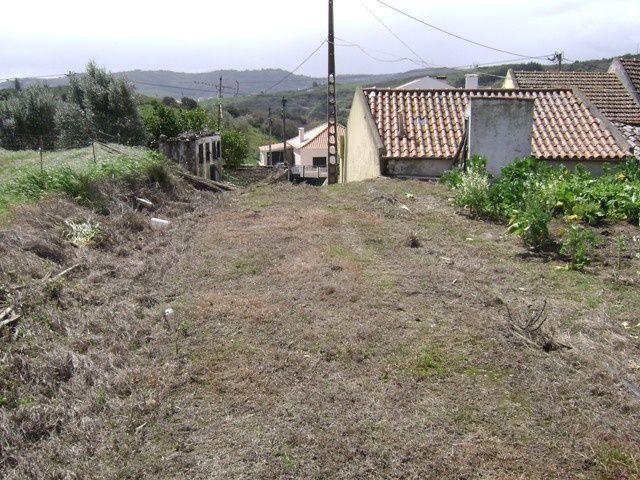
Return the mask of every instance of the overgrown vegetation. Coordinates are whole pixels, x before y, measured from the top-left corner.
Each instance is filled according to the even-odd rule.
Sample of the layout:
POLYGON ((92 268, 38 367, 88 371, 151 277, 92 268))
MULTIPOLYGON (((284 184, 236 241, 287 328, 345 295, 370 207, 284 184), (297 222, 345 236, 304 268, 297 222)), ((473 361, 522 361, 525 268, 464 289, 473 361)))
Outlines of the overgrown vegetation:
POLYGON ((570 268, 581 270, 589 263, 589 249, 596 244, 589 230, 575 222, 596 225, 604 221, 628 221, 638 226, 640 219, 640 168, 637 159, 629 159, 612 168, 605 165, 604 175, 596 177, 579 164, 573 172, 565 168, 555 168, 531 158, 517 160, 502 170, 500 178, 494 181, 487 172, 485 159, 478 157, 472 159, 466 171, 454 170, 443 176, 441 181, 455 190, 454 202, 465 208, 471 216, 509 222, 509 232, 522 236, 524 244, 535 250, 542 250, 552 241, 548 225, 554 217, 571 222, 563 243, 562 254, 570 258, 570 268))
POLYGON ((50 193, 65 193, 81 204, 88 204, 99 205, 103 199, 102 195, 97 187, 98 183, 106 179, 119 180, 134 185, 142 179, 148 179, 157 183, 164 189, 170 185, 169 165, 165 159, 156 153, 149 153, 142 156, 120 156, 110 161, 88 164, 83 168, 74 168, 67 165, 40 170, 35 168, 25 168, 13 178, 0 186, 0 210, 14 204, 37 200, 50 193))
POLYGON ((67 148, 85 145, 92 139, 129 144, 140 144, 144 138, 144 127, 138 114, 137 103, 133 86, 122 79, 114 76, 90 62, 85 73, 81 75, 69 74, 70 87, 63 89, 55 89, 40 85, 33 85, 15 92, 5 100, 0 102, 0 146, 9 150, 67 148))

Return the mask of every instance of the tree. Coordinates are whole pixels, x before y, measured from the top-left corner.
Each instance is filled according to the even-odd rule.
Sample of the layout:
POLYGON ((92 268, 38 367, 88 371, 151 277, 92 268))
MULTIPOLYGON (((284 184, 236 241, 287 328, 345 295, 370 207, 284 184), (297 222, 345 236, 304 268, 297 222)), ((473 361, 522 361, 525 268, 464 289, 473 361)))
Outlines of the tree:
POLYGON ((16 92, 20 92, 22 89, 21 83, 20 82, 18 78, 15 78, 14 83, 14 88, 16 92))
POLYGON ((187 109, 190 110, 196 109, 198 106, 198 102, 195 100, 189 97, 182 97, 181 102, 182 106, 187 109))
POLYGON ((77 105, 84 114, 90 130, 93 134, 102 138, 113 139, 119 138, 123 143, 134 144, 142 143, 144 139, 144 127, 136 104, 134 87, 124 79, 115 77, 103 69, 97 67, 92 60, 87 66, 86 74, 81 76, 70 75, 71 101, 77 105))
POLYGON ((17 95, 10 98, 0 105, 0 143, 4 148, 13 149, 39 149, 41 139, 44 148, 53 148, 57 132, 55 116, 59 101, 50 89, 41 85, 34 85, 24 89, 17 95))
POLYGON ((175 98, 174 98, 170 96, 165 96, 164 98, 163 96, 162 102, 165 106, 172 107, 178 107, 178 103, 175 98))
POLYGON ((178 110, 170 108, 159 102, 156 102, 151 105, 145 105, 141 110, 141 115, 147 134, 147 144, 152 147, 156 146, 158 140, 161 135, 165 135, 168 137, 174 137, 182 132, 182 122, 179 116, 178 110))
POLYGON ((234 166, 242 165, 249 154, 249 145, 246 136, 237 130, 233 129, 226 129, 221 132, 222 140, 222 155, 224 160, 227 165, 234 166))

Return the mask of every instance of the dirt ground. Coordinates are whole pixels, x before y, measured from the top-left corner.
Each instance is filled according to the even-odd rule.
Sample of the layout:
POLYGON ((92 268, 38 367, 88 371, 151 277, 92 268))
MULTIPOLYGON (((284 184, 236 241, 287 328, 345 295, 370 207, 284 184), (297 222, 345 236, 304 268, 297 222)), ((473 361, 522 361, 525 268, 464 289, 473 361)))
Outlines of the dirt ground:
POLYGON ((601 245, 587 273, 565 271, 560 257, 532 255, 500 225, 468 219, 449 204, 447 189, 435 184, 380 179, 353 185, 318 188, 285 184, 253 187, 219 197, 186 189, 158 199, 158 212, 173 222, 168 230, 154 233, 146 225, 147 211, 99 219, 111 236, 98 246, 71 248, 59 231, 65 218, 87 214, 62 199, 34 208, 0 233, 0 307, 12 305, 24 315, 19 326, 1 331, 0 471, 8 478, 413 478, 455 479, 578 478, 639 479, 640 447, 640 229, 629 225, 600 226, 601 245), (52 287, 47 277, 80 262, 81 266, 52 287), (539 313, 544 325, 527 329, 526 321, 539 313), (166 307, 175 312, 163 319, 166 307))

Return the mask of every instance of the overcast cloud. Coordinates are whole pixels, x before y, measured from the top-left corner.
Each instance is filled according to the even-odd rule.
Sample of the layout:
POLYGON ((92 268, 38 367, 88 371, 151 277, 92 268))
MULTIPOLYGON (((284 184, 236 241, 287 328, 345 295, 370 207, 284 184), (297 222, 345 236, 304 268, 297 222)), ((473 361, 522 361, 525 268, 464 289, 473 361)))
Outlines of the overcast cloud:
MULTIPOLYGON (((287 0, 269 2, 248 0, 220 1, 185 0, 181 2, 114 0, 98 4, 85 0, 33 1, 28 3, 12 1, 3 6, 3 28, 0 32, 0 77, 56 74, 82 70, 90 57, 112 71, 151 69, 197 72, 220 69, 293 68, 326 38, 326 0, 297 1, 287 0)), ((568 59, 601 58, 636 52, 640 44, 640 0, 544 0, 521 2, 502 0, 431 2, 407 0, 385 0, 391 4, 439 27, 504 50, 535 56, 563 50, 568 59)), ((513 57, 465 43, 428 28, 398 14, 373 0, 362 0, 426 61, 436 65, 459 66, 506 60, 513 57)), ((363 6, 360 0, 336 0, 336 34, 340 39, 359 44, 375 56, 389 60, 415 56, 386 30, 363 6)), ((337 65, 339 73, 376 73, 402 71, 418 67, 410 61, 385 63, 368 58, 356 47, 338 46, 337 65)), ((324 49, 301 69, 299 73, 320 76, 325 75, 326 53, 324 49)))

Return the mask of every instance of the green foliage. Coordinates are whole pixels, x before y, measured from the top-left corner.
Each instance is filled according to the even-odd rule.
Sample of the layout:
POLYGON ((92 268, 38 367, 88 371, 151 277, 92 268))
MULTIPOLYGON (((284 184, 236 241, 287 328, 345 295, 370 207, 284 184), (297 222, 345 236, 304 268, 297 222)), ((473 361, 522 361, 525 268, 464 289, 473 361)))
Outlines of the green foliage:
POLYGON ((195 100, 189 97, 182 97, 181 101, 180 102, 183 108, 190 110, 192 110, 198 108, 198 102, 195 100))
POLYGON ((463 174, 462 170, 458 167, 454 167, 454 168, 443 173, 439 179, 439 183, 440 183, 451 188, 457 188, 462 182, 463 174))
POLYGON ((75 75, 69 75, 70 87, 70 100, 84 113, 89 130, 95 134, 102 134, 110 138, 118 138, 122 143, 131 144, 140 144, 144 139, 144 127, 140 118, 138 111, 134 87, 122 78, 116 78, 105 70, 100 68, 92 61, 87 66, 85 74, 81 76, 75 75))
MULTIPOLYGON (((473 157, 470 161, 467 170, 459 174, 455 188, 456 192, 454 199, 455 203, 468 209, 471 215, 477 217, 491 217, 493 212, 489 194, 490 192, 490 183, 489 176, 486 170, 486 160, 481 157, 473 157)), ((456 174, 450 175, 455 178, 456 174)))
POLYGON ((210 116, 204 109, 198 108, 188 110, 168 107, 163 103, 154 101, 140 107, 140 114, 147 133, 147 144, 152 147, 156 145, 157 141, 162 134, 168 137, 174 137, 184 132, 200 132, 212 130, 213 126, 213 120, 210 116))
POLYGON ((168 166, 165 160, 155 153, 151 153, 143 157, 134 158, 126 156, 121 156, 110 162, 93 164, 85 169, 75 169, 67 165, 46 169, 42 172, 34 168, 26 169, 20 174, 11 180, 0 186, 0 202, 6 204, 39 199, 48 193, 65 193, 80 203, 94 205, 100 205, 104 200, 98 186, 99 182, 105 179, 116 179, 135 185, 146 181, 158 183, 164 187, 170 185, 168 166))
POLYGON ((568 266, 571 270, 581 271, 592 262, 590 256, 592 250, 597 244, 597 240, 593 232, 589 229, 577 224, 572 224, 569 228, 563 241, 560 253, 568 257, 570 262, 568 266))
POLYGON ((43 147, 48 149, 53 148, 57 131, 55 119, 56 110, 60 101, 51 89, 40 85, 35 85, 22 90, 16 95, 11 97, 0 105, 0 145, 4 148, 13 150, 20 149, 38 149, 42 137, 43 147))
POLYGON ((537 250, 544 248, 550 242, 550 236, 548 224, 553 217, 552 210, 548 204, 547 200, 538 192, 532 192, 525 195, 522 208, 514 210, 512 216, 509 227, 508 232, 513 234, 517 234, 521 236, 525 245, 537 250))
POLYGON ((222 131, 222 155, 224 160, 227 165, 235 166, 243 164, 249 153, 249 145, 246 136, 237 130, 231 129, 226 129, 222 131))

